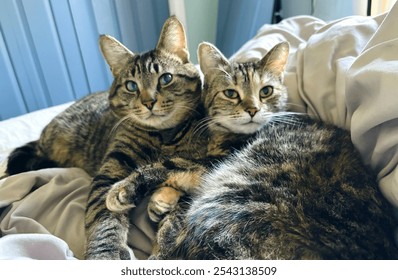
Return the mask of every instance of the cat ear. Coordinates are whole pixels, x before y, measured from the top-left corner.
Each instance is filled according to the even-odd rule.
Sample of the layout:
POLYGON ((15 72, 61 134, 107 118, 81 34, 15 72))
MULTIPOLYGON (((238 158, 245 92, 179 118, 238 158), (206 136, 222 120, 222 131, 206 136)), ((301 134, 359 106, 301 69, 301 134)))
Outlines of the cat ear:
POLYGON ((156 49, 160 50, 163 49, 178 56, 184 64, 189 62, 189 54, 187 46, 187 42, 184 28, 180 21, 178 20, 176 16, 170 16, 166 21, 163 26, 159 40, 156 49))
POLYGON ((99 39, 99 43, 102 54, 105 59, 110 67, 112 73, 115 78, 119 74, 120 70, 124 68, 129 59, 135 55, 124 46, 124 45, 114 38, 108 35, 101 35, 99 39))
POLYGON ((199 44, 198 51, 198 57, 201 70, 204 75, 213 73, 215 69, 221 69, 226 71, 230 71, 231 66, 227 58, 213 45, 209 43, 204 42, 199 44))
POLYGON ((284 72, 288 57, 289 53, 289 43, 287 42, 283 42, 276 45, 260 60, 259 64, 262 68, 272 72, 276 75, 282 77, 284 72))

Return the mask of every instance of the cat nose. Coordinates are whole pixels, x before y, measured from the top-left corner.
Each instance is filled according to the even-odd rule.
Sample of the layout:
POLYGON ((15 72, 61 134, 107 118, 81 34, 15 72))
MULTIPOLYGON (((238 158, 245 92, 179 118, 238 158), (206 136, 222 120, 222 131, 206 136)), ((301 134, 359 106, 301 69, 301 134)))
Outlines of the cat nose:
POLYGON ((251 117, 254 117, 255 115, 259 110, 258 108, 249 108, 245 110, 251 117))
POLYGON ((149 100, 141 101, 142 104, 150 110, 152 109, 154 105, 157 101, 157 99, 151 99, 149 100))

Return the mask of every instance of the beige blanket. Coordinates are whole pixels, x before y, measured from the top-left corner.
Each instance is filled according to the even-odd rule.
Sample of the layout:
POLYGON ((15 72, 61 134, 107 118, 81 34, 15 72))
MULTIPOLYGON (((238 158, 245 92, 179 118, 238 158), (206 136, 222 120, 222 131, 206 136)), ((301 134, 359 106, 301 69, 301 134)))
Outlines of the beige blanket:
MULTIPOLYGON (((70 248, 74 256, 79 259, 83 258, 85 237, 84 230, 84 219, 85 205, 89 191, 91 177, 83 170, 76 168, 63 169, 59 168, 52 168, 15 175, 0 181, 0 207, 3 211, 0 217, 0 229, 3 235, 13 238, 0 238, 0 259, 21 258, 31 258, 50 259, 59 258, 70 259, 72 255, 65 247, 64 240, 70 248), (61 239, 57 241, 55 237, 61 239)), ((151 241, 154 236, 153 228, 146 214, 146 201, 131 213, 132 227, 130 233, 130 245, 133 249, 138 259, 146 259, 151 250, 151 241)))

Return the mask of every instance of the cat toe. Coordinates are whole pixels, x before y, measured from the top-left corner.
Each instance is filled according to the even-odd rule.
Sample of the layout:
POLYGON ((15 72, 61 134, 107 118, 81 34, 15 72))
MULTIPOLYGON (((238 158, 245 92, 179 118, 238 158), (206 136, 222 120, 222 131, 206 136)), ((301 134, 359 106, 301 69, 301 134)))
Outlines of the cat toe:
POLYGON ((149 217, 152 221, 157 223, 161 221, 165 215, 171 211, 175 206, 176 205, 169 204, 165 202, 159 201, 150 201, 148 205, 148 213, 149 217))
POLYGON ((136 206, 132 203, 130 203, 128 199, 128 195, 126 189, 123 187, 114 186, 111 189, 108 193, 106 199, 106 205, 109 210, 113 212, 124 212, 136 206))

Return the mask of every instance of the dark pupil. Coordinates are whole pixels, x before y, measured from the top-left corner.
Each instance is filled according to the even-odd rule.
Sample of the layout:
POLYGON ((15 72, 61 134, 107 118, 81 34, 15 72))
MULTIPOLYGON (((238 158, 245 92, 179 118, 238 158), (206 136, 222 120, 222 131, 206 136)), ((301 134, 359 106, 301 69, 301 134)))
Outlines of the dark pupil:
POLYGON ((263 88, 262 88, 261 92, 262 92, 263 97, 271 95, 273 91, 273 88, 271 86, 267 86, 263 88))
POLYGON ((227 90, 227 96, 229 97, 233 97, 234 95, 234 91, 232 90, 227 90))

